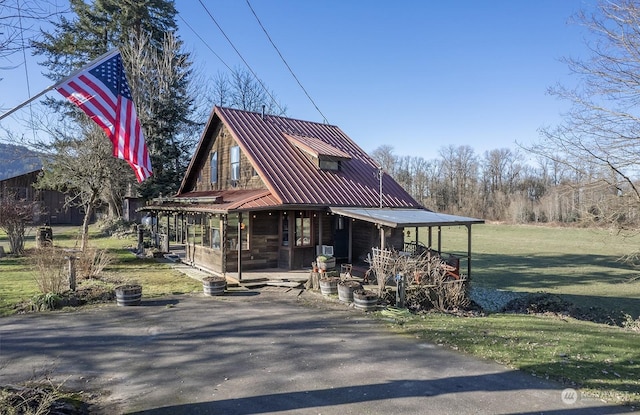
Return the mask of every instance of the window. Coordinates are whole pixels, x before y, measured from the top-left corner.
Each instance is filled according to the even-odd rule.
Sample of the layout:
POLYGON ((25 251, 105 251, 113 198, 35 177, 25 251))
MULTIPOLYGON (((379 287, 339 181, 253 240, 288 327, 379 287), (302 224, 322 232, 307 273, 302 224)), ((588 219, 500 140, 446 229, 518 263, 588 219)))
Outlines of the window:
POLYGON ((232 184, 237 182, 240 178, 240 151, 239 146, 235 146, 230 148, 230 166, 231 170, 230 175, 232 184))
POLYGON ((282 220, 282 246, 289 246, 289 219, 288 215, 284 214, 283 213, 282 220))
POLYGON ((319 161, 319 165, 320 169, 327 170, 339 171, 340 169, 340 161, 336 160, 331 160, 320 158, 319 161))
MULTIPOLYGON (((229 215, 227 223, 227 245, 229 250, 233 251, 238 250, 238 214, 234 215, 229 215)), ((244 218, 240 225, 242 233, 242 241, 241 250, 249 250, 249 227, 247 226, 248 218, 244 218)))
POLYGON ((218 251, 221 247, 220 242, 221 244, 221 241, 220 230, 216 228, 212 228, 212 248, 214 249, 218 249, 218 251))
POLYGON ((203 246, 207 247, 210 246, 211 241, 210 240, 211 235, 209 231, 210 227, 210 223, 211 221, 209 216, 202 215, 202 229, 203 227, 202 236, 202 242, 203 246))
POLYGON ((210 164, 211 174, 211 183, 217 183, 218 179, 218 155, 217 151, 211 154, 210 164))
POLYGON ((311 219, 308 212, 301 212, 295 219, 295 236, 296 246, 310 246, 312 238, 311 237, 311 219))

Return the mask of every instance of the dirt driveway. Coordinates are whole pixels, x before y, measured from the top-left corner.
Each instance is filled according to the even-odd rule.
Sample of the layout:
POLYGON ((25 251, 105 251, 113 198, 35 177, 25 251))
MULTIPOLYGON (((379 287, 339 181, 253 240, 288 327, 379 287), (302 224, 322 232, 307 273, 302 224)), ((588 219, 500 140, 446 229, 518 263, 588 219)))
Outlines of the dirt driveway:
POLYGON ((318 295, 273 289, 219 297, 179 296, 156 301, 144 300, 140 307, 118 307, 110 305, 75 312, 16 316, 0 319, 0 383, 13 383, 28 378, 36 371, 51 370, 56 379, 65 380, 68 387, 102 392, 105 413, 246 415, 251 414, 491 414, 522 413, 589 414, 621 413, 628 410, 581 397, 571 404, 571 395, 562 394, 562 387, 498 365, 465 356, 419 340, 394 334, 361 312, 339 305, 317 307, 318 295))

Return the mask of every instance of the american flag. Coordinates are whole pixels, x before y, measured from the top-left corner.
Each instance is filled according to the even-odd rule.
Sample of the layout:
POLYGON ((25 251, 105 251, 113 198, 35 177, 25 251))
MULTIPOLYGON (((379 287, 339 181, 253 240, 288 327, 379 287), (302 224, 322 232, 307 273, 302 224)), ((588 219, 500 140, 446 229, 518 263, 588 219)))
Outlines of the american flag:
POLYGON ((113 156, 126 160, 135 172, 138 182, 141 182, 152 175, 151 162, 127 81, 120 53, 116 50, 103 58, 91 64, 55 87, 61 94, 76 105, 103 129, 113 144, 113 156))

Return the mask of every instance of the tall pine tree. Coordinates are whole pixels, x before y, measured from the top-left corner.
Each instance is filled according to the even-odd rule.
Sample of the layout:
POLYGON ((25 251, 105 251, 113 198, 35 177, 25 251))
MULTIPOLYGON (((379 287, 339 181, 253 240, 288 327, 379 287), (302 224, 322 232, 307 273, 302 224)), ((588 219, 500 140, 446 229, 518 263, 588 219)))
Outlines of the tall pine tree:
MULTIPOLYGON (((119 48, 122 54, 132 92, 151 158, 154 175, 138 187, 140 194, 147 198, 174 193, 186 169, 192 145, 193 128, 196 124, 192 121, 193 103, 188 93, 191 74, 189 55, 181 51, 181 43, 175 32, 177 26, 175 21, 176 11, 172 0, 98 0, 92 1, 70 0, 71 17, 62 16, 55 24, 52 32, 43 32, 42 40, 33 43, 35 53, 44 57, 42 63, 47 69, 46 76, 56 81, 113 48, 119 48)), ((104 187, 109 193, 100 197, 102 201, 109 203, 111 213, 118 213, 124 186, 136 183, 131 172, 127 181, 108 177, 104 187)), ((80 123, 89 122, 85 115, 64 101, 49 99, 47 104, 72 116, 80 123)), ((114 159, 113 163, 125 163, 114 159)))

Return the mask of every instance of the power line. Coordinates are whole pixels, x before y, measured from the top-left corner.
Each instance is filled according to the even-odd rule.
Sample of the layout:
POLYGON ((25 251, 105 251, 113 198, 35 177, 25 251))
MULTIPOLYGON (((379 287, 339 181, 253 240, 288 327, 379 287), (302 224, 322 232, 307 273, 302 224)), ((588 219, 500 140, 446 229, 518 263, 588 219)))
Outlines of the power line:
POLYGON ((260 79, 255 72, 242 55, 221 27, 205 5, 201 0, 198 1, 226 39, 243 62, 266 93, 270 97, 274 104, 279 109, 281 113, 285 112, 280 106, 273 96, 260 79))
POLYGON ((178 15, 184 24, 191 30, 216 57, 221 63, 231 71, 232 71, 232 68, 216 53, 213 49, 195 30, 179 13, 178 15))
POLYGON ((247 4, 255 18, 270 42, 287 68, 302 90, 318 112, 322 117, 325 123, 328 123, 326 116, 322 112, 316 104, 293 71, 292 69, 285 59, 282 54, 273 41, 268 33, 266 29, 261 22, 253 8, 248 0, 245 0, 247 4))

